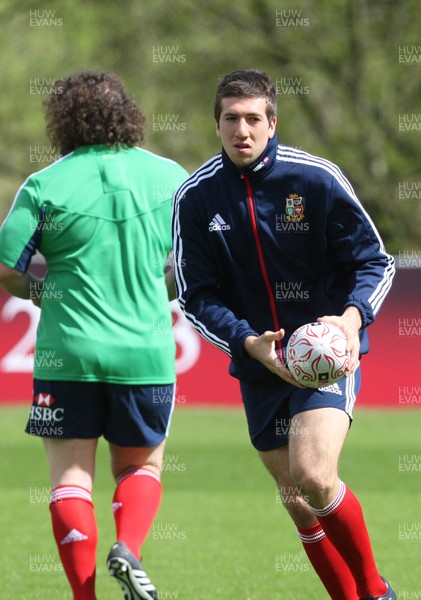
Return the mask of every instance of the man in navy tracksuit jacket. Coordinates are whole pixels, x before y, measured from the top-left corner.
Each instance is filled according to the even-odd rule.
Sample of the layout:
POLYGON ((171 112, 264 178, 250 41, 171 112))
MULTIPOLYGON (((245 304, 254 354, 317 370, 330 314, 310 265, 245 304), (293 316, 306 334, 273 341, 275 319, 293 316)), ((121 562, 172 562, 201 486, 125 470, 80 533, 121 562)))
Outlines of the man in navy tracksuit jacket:
POLYGON ((276 90, 266 74, 249 70, 227 74, 218 85, 215 102, 216 129, 223 146, 222 153, 207 161, 180 187, 175 197, 173 220, 175 271, 179 303, 187 317, 203 337, 231 356, 230 374, 239 379, 251 439, 263 462, 277 482, 283 502, 294 521, 307 554, 330 596, 336 600, 355 600, 363 598, 396 598, 388 583, 378 574, 361 508, 353 492, 338 478, 338 459, 348 431, 359 386, 359 357, 368 351, 367 326, 374 320, 394 276, 393 258, 386 253, 378 233, 342 172, 334 164, 296 149, 279 145, 276 136, 276 90), (345 379, 333 385, 317 389, 304 388, 296 382, 286 366, 284 351, 289 337, 298 326, 318 320, 338 325, 347 336, 350 359, 345 379))

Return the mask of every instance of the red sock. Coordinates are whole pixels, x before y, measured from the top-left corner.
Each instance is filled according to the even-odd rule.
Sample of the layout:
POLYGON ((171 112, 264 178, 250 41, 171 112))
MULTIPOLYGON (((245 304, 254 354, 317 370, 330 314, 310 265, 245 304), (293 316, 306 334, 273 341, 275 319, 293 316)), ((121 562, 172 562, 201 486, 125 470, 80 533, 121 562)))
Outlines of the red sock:
POLYGON ((337 496, 325 509, 312 509, 318 518, 325 533, 344 559, 353 575, 357 586, 358 596, 363 597, 372 596, 376 597, 384 595, 387 589, 377 570, 368 533, 359 501, 347 486, 342 481, 337 496))
POLYGON ((95 600, 95 568, 96 564, 97 530, 93 504, 90 491, 78 486, 63 485, 55 488, 51 494, 50 507, 54 535, 62 563, 74 595, 74 600, 95 600))
POLYGON ((139 557, 140 549, 148 534, 160 505, 162 493, 162 487, 159 478, 149 470, 141 468, 126 472, 119 478, 113 500, 113 511, 116 525, 117 541, 124 542, 135 556, 139 557))
POLYGON ((358 600, 358 596, 354 579, 347 565, 342 557, 326 536, 320 524, 317 524, 307 529, 298 528, 299 536, 302 542, 307 555, 316 572, 330 596, 334 600, 358 600))

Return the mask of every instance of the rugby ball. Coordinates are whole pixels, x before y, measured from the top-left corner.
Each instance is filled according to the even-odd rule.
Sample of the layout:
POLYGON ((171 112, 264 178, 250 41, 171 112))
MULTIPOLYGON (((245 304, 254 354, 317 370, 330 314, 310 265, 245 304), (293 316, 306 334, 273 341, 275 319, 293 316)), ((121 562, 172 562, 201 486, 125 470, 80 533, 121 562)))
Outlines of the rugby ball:
POLYGON ((318 388, 334 384, 344 376, 349 360, 349 354, 346 350, 347 341, 344 333, 339 327, 325 322, 315 322, 303 325, 294 331, 287 344, 286 355, 287 365, 296 381, 307 387, 318 388))

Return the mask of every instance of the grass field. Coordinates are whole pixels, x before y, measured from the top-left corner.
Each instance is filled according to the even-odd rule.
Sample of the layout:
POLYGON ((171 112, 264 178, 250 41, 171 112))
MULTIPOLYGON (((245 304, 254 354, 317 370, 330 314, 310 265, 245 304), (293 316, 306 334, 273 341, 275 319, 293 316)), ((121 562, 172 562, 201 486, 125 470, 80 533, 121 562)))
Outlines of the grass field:
MULTIPOLYGON (((182 407, 174 415, 163 478, 164 497, 156 522, 143 549, 145 567, 159 590, 161 600, 211 600, 322 600, 327 596, 311 569, 288 516, 278 501, 274 484, 261 466, 248 440, 243 412, 237 409, 195 409, 182 407)), ((393 584, 400 599, 421 598, 421 411, 377 411, 359 410, 342 458, 341 475, 358 495, 363 505, 379 568, 393 584)), ((26 422, 27 408, 0 408, 1 456, 0 529, 2 538, 1 581, 0 598, 7 600, 70 600, 71 596, 51 534, 48 505, 49 485, 46 461, 40 441, 21 433, 26 422)), ((122 599, 119 587, 107 574, 104 561, 115 536, 110 506, 114 486, 109 472, 107 445, 102 442, 99 448, 94 496, 100 532, 97 575, 98 600, 122 599)))

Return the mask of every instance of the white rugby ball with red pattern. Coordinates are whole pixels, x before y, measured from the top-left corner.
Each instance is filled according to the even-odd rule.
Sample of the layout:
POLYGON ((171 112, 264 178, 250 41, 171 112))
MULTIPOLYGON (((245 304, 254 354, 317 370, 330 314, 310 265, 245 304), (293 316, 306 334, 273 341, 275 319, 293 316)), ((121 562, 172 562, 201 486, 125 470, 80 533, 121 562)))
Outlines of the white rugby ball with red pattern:
POLYGON ((346 350, 347 339, 344 333, 335 325, 322 322, 316 322, 303 325, 293 332, 288 342, 286 353, 287 365, 293 376, 298 382, 307 387, 316 388, 334 384, 344 376, 349 360, 349 354, 346 350))

